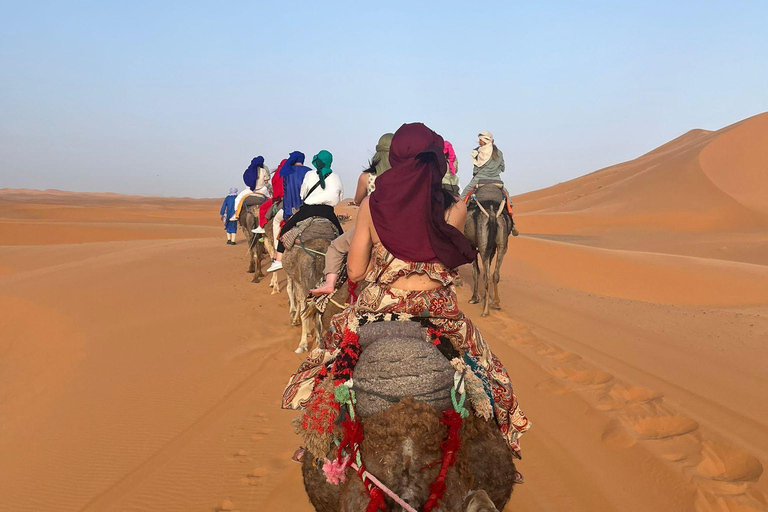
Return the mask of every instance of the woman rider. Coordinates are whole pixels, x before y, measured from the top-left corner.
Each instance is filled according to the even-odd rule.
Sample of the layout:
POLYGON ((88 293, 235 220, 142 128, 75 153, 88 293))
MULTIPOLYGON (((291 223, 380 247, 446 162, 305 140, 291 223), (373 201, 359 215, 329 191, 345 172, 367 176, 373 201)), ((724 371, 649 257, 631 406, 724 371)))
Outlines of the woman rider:
POLYGON ((448 167, 448 169, 443 178, 442 183, 443 188, 457 198, 460 193, 459 179, 458 174, 458 163, 454 149, 450 141, 444 140, 444 154, 448 167))
POLYGON ((371 161, 369 168, 362 172, 358 180, 354 200, 356 205, 360 205, 363 199, 372 193, 375 189, 375 180, 390 168, 389 155, 390 147, 393 133, 386 133, 380 137, 376 147, 376 152, 371 161))
MULTIPOLYGON (((314 217, 322 217, 332 222, 336 227, 339 234, 344 232, 333 209, 340 202, 343 196, 343 185, 338 175, 334 174, 331 168, 332 156, 330 152, 323 150, 313 157, 312 165, 316 168, 316 173, 306 172, 304 176, 298 192, 300 206, 290 218, 285 223, 280 232, 280 236, 286 233, 300 221, 314 217)), ((275 259, 266 272, 274 272, 282 268, 282 258, 285 248, 281 240, 277 245, 275 259)), ((288 185, 286 181, 284 205, 288 198, 288 185)))
MULTIPOLYGON (((461 194, 461 198, 467 203, 468 197, 474 192, 478 185, 490 183, 500 183, 503 187, 503 182, 500 176, 505 169, 505 164, 503 154, 495 145, 493 135, 488 131, 483 131, 478 134, 478 147, 471 152, 473 163, 473 178, 461 194)), ((508 212, 512 220, 512 227, 511 232, 513 236, 518 236, 518 231, 515 226, 512 207, 507 190, 503 188, 503 192, 506 199, 508 212)))
POLYGON ((443 139, 421 123, 404 124, 393 137, 390 153, 391 169, 377 181, 377 189, 361 206, 348 258, 348 276, 353 281, 366 280, 369 284, 360 294, 356 302, 334 317, 320 347, 314 350, 291 378, 283 396, 282 407, 289 409, 304 409, 313 400, 316 387, 320 386, 342 340, 361 323, 386 320, 417 320, 441 333, 461 355, 486 392, 472 402, 477 413, 487 418, 494 417, 513 454, 519 456, 518 439, 531 425, 519 407, 507 372, 473 324, 459 311, 454 284, 459 275, 455 268, 474 261, 476 252, 462 232, 466 216, 466 206, 440 187, 447 168, 443 153, 443 139))

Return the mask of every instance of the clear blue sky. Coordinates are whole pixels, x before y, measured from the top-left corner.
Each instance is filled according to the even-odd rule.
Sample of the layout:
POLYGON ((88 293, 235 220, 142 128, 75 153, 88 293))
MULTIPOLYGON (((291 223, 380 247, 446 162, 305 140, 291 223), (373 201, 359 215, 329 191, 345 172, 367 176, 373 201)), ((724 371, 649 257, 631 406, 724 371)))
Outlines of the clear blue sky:
POLYGON ((481 129, 492 131, 507 160, 506 184, 515 193, 547 186, 637 156, 693 128, 717 129, 768 109, 768 1, 700 1, 399 2, 157 2, 93 2, 3 2, 0 11, 0 186, 210 197, 223 196, 230 186, 242 187, 241 174, 252 157, 262 153, 272 169, 290 150, 301 150, 310 157, 322 148, 333 152, 336 170, 350 189, 382 133, 395 130, 404 122, 423 121, 455 144, 463 183, 470 176, 469 154, 481 129))

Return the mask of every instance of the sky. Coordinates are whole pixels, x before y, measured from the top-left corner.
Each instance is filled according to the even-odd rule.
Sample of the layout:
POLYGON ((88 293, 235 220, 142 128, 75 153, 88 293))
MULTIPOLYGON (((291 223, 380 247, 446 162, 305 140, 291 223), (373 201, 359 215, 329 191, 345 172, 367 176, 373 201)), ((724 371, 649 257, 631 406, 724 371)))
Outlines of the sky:
POLYGON ((243 188, 242 173, 254 156, 263 155, 272 170, 293 149, 306 153, 308 162, 322 148, 330 151, 350 197, 358 175, 372 155, 379 136, 407 122, 422 121, 455 145, 462 184, 471 178, 470 154, 482 129, 491 131, 506 160, 505 182, 513 194, 543 188, 640 155, 694 128, 717 129, 768 110, 768 1, 629 1, 387 2, 252 2, 144 1, 50 2, 0 0, 0 187, 221 198, 232 187, 243 188))

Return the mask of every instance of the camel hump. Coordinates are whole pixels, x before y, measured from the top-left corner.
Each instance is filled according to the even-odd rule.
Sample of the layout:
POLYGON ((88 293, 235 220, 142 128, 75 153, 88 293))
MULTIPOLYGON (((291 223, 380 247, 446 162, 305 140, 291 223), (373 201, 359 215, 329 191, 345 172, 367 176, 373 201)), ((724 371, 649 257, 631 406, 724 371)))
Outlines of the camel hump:
POLYGON ((440 411, 451 408, 450 391, 453 384, 454 369, 434 345, 427 341, 426 330, 416 322, 385 321, 368 324, 360 327, 358 331, 362 351, 354 371, 354 385, 357 400, 356 411, 364 418, 380 412, 409 396, 440 411))
POLYGON ((475 193, 478 202, 484 203, 489 202, 500 203, 505 201, 505 197, 502 189, 503 185, 497 182, 487 183, 481 183, 475 193))

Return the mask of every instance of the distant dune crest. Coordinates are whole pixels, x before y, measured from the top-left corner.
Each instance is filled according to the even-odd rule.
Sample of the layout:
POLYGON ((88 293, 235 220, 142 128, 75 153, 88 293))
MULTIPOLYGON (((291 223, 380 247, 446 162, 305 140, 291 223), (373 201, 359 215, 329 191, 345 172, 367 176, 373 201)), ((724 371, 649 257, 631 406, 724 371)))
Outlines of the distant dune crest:
POLYGON ((617 228, 643 231, 651 229, 669 232, 721 232, 762 230, 768 226, 768 145, 768 113, 763 113, 717 131, 692 130, 636 159, 609 167, 551 187, 517 196, 515 200, 517 212, 525 215, 528 226, 539 232, 550 232, 549 225, 556 223, 561 233, 563 228, 572 233, 585 232, 595 228, 617 228))

